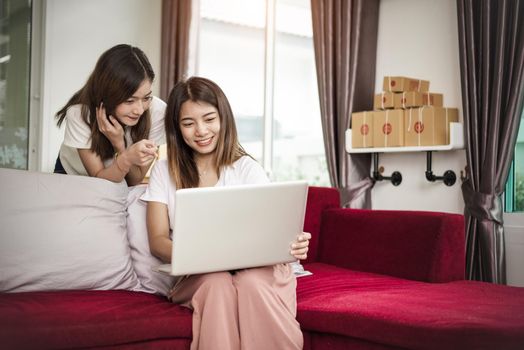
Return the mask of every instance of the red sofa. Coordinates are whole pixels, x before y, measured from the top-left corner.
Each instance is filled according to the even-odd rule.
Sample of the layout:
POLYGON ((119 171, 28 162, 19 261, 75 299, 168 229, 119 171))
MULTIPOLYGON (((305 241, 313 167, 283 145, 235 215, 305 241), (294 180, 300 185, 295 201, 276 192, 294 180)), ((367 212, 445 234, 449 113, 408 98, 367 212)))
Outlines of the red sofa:
MULTIPOLYGON (((424 212, 351 210, 339 208, 338 192, 333 189, 312 187, 309 191, 305 229, 313 234, 309 256, 304 267, 314 275, 299 278, 297 291, 298 305, 298 318, 304 333, 305 349, 524 349, 524 289, 464 280, 464 236, 463 219, 460 215, 424 212)), ((144 293, 114 290, 110 291, 74 291, 7 293, 0 294, 0 349, 61 349, 84 348, 124 349, 188 349, 191 338, 191 312, 187 309, 171 304, 162 297, 144 293)))

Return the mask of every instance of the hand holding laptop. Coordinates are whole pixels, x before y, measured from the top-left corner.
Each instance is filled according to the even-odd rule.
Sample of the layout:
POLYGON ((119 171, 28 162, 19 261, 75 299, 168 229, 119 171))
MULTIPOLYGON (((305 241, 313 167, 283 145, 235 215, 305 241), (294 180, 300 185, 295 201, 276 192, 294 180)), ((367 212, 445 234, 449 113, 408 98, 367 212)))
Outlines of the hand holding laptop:
POLYGON ((294 256, 296 258, 300 260, 303 260, 307 258, 307 256, 309 241, 311 238, 311 234, 307 232, 303 232, 297 236, 297 240, 293 243, 292 242, 290 254, 294 256))

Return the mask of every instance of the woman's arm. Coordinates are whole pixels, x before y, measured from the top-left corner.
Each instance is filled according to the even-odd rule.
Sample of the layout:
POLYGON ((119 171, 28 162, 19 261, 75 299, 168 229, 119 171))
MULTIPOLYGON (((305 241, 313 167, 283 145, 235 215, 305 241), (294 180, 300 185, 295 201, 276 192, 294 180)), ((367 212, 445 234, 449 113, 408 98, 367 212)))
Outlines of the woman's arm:
POLYGON ((153 161, 150 162, 144 166, 139 166, 135 165, 131 166, 131 167, 128 173, 125 178, 129 186, 133 186, 141 183, 150 168, 153 161))
POLYGON ((122 163, 122 169, 119 169, 116 159, 109 167, 105 168, 102 159, 94 152, 89 149, 78 149, 79 156, 89 176, 93 177, 97 177, 116 182, 121 182, 124 178, 127 173, 125 169, 124 161, 120 160, 120 163, 122 163))
POLYGON ((148 170, 142 172, 142 168, 148 168, 156 156, 156 145, 153 141, 147 140, 141 140, 118 154, 111 165, 106 168, 101 158, 95 153, 89 149, 78 149, 79 156, 83 164, 87 171, 89 176, 101 178, 116 182, 120 182, 125 178, 130 186, 140 183, 148 170), (140 172, 134 170, 128 180, 126 177, 132 169, 132 167, 140 167, 140 172))
POLYGON ((164 262, 169 264, 171 261, 172 247, 172 242, 169 236, 169 225, 168 208, 166 204, 158 202, 148 201, 147 204, 147 227, 150 250, 152 254, 164 262))

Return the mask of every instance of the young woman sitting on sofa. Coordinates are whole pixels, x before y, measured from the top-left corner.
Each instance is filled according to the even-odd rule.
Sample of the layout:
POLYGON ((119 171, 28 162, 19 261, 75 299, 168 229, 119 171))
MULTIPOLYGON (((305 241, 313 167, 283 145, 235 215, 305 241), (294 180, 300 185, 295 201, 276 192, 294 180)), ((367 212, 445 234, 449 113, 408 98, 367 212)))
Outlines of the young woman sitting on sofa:
POLYGON ((66 105, 56 114, 58 127, 66 120, 65 136, 56 163, 54 172, 59 173, 97 177, 120 183, 124 178, 129 185, 136 185, 142 181, 157 153, 157 145, 164 141, 164 123, 165 103, 159 98, 152 96, 151 86, 155 76, 149 60, 140 49, 129 45, 121 44, 111 48, 100 56, 93 71, 84 86, 70 98, 66 105))
MULTIPOLYGON (((221 89, 212 81, 198 77, 193 77, 185 81, 177 83, 169 96, 166 112, 167 159, 158 161, 153 168, 148 187, 141 199, 147 201, 147 221, 150 249, 153 255, 166 262, 170 262, 172 245, 170 238, 170 226, 169 213, 174 205, 175 189, 198 187, 264 183, 269 181, 262 167, 246 153, 239 143, 232 111, 229 102, 221 89)), ((273 266, 187 276, 178 280, 169 295, 171 301, 193 309, 193 337, 191 349, 301 349, 303 344, 302 334, 296 317, 296 279, 289 264, 279 264, 273 266)), ((300 233, 291 248, 291 254, 298 259, 305 259, 311 234, 300 233)))

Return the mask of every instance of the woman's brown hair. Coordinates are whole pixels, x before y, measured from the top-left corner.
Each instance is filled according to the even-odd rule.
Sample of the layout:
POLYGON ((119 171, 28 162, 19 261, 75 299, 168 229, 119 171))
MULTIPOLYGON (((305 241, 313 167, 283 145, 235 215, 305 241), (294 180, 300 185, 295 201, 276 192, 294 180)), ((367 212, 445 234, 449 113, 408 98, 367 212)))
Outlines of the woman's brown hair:
MULTIPOLYGON (((110 142, 99 130, 96 115, 96 109, 103 102, 107 115, 114 115, 114 111, 117 106, 132 96, 138 89, 142 82, 147 79, 152 83, 155 76, 151 64, 143 51, 138 48, 125 44, 121 44, 113 47, 103 53, 98 60, 94 69, 84 86, 70 98, 66 105, 56 113, 57 125, 60 127, 66 117, 67 109, 73 105, 81 104, 81 114, 84 121, 91 128, 91 150, 104 159, 111 158, 114 153, 113 147, 110 142)), ((148 137, 151 125, 151 120, 149 108, 142 115, 138 123, 131 128, 131 137, 134 142, 148 137)))
POLYGON ((175 184, 177 189, 199 187, 199 176, 193 150, 186 143, 183 138, 180 127, 180 111, 183 103, 187 101, 208 103, 217 109, 220 121, 220 128, 215 157, 215 169, 219 177, 221 168, 232 164, 241 157, 247 154, 239 142, 233 114, 229 103, 224 93, 218 85, 208 79, 200 77, 192 77, 186 80, 178 82, 171 91, 167 103, 165 119, 165 128, 167 143, 167 155, 170 175, 175 184))

